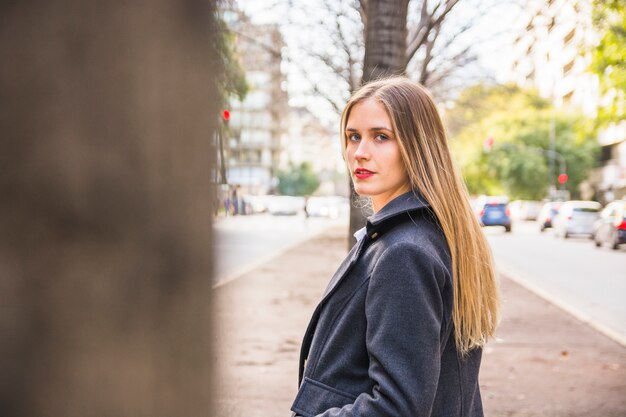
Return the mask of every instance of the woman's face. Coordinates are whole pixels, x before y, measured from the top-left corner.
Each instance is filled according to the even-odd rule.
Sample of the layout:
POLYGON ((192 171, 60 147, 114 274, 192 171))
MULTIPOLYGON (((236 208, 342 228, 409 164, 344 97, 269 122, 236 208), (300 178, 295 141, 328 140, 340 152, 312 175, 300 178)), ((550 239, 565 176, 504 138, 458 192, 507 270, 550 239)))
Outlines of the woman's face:
POLYGON ((346 158, 356 192, 360 195, 370 197, 372 201, 374 212, 378 211, 394 198, 410 190, 410 185, 407 173, 401 158, 400 150, 397 138, 392 130, 391 122, 383 106, 376 99, 370 98, 353 105, 346 123, 346 158))

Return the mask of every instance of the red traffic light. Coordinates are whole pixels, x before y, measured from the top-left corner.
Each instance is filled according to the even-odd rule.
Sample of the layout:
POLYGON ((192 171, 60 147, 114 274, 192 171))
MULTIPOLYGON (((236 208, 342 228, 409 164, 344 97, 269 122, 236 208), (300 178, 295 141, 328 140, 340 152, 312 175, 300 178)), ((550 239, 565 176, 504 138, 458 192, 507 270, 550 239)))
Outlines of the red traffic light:
POLYGON ((230 119, 230 111, 228 109, 224 109, 222 113, 222 116, 225 121, 229 121, 230 119))
POLYGON ((567 183, 568 179, 568 175, 566 173, 562 173, 558 175, 558 180, 559 184, 563 184, 567 183))

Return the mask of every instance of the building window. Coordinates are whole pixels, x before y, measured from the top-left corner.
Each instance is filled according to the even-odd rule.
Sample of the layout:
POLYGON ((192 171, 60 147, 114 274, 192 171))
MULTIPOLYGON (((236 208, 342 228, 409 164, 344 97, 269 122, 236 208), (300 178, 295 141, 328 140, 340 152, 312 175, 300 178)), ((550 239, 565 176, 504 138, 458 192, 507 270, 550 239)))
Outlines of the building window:
POLYGON ((573 96, 574 91, 571 91, 563 96, 563 104, 567 105, 570 104, 573 96))
POLYGON ((573 68, 575 63, 575 59, 574 59, 571 61, 563 67, 563 75, 567 75, 572 69, 573 68))
POLYGON ((612 147, 610 144, 609 146, 605 146, 601 147, 600 160, 600 162, 606 162, 612 159, 612 147))
POLYGON ((567 44, 573 39, 576 31, 576 28, 572 28, 572 30, 566 35, 564 39, 564 43, 567 44))

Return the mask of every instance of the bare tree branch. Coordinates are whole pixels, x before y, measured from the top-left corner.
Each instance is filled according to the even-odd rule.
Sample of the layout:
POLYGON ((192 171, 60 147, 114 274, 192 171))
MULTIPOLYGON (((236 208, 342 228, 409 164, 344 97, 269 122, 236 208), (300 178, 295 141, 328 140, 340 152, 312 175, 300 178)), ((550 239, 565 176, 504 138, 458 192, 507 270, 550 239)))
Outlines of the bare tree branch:
POLYGON ((310 83, 314 92, 320 97, 330 104, 333 109, 337 114, 341 114, 343 106, 343 104, 338 104, 329 96, 327 92, 323 91, 320 87, 319 83, 311 81, 308 77, 308 75, 304 75, 310 83))
MULTIPOLYGON (((300 33, 304 34, 306 39, 308 34, 319 33, 329 42, 322 42, 319 36, 303 42, 298 51, 298 55, 302 55, 314 60, 317 64, 307 66, 302 60, 294 60, 290 61, 307 79, 312 95, 320 96, 331 105, 334 110, 339 113, 346 97, 360 85, 360 72, 362 65, 362 23, 361 8, 367 6, 367 0, 354 0, 347 2, 332 0, 323 0, 321 4, 323 13, 321 17, 304 21, 310 29, 302 30, 302 22, 296 23, 300 33), (320 82, 319 73, 323 73, 324 82, 320 82), (311 72, 311 68, 315 68, 315 72, 311 72)), ((304 14, 314 16, 320 16, 319 10, 314 9, 304 14)))
POLYGON ((323 63, 329 69, 334 73, 339 76, 348 84, 350 84, 350 72, 348 68, 332 60, 332 56, 315 52, 310 52, 309 55, 323 63))
POLYGON ((256 37, 251 36, 241 31, 232 29, 232 32, 243 39, 260 47, 274 56, 280 58, 282 55, 282 51, 260 40, 256 37))
POLYGON ((407 50, 407 63, 414 57, 416 53, 428 40, 429 34, 434 30, 438 30, 444 20, 453 8, 458 2, 458 0, 447 0, 443 11, 437 17, 436 15, 442 3, 437 3, 431 12, 428 11, 428 0, 423 0, 420 15, 420 19, 416 27, 409 36, 407 50))
POLYGON ((427 39, 425 54, 424 58, 422 62, 419 80, 420 84, 426 85, 429 75, 428 67, 433 57, 432 52, 440 32, 441 25, 436 25, 431 37, 427 39))
POLYGON ((457 69, 477 61, 477 56, 470 54, 471 46, 468 46, 451 57, 445 58, 446 65, 437 65, 438 70, 431 72, 430 77, 429 87, 439 86, 441 82, 449 77, 457 69))
POLYGON ((351 45, 345 37, 341 23, 342 19, 339 17, 343 14, 337 13, 334 20, 336 25, 336 30, 338 35, 341 48, 344 52, 346 56, 347 62, 347 67, 348 77, 347 81, 351 92, 357 89, 359 83, 357 79, 356 69, 357 61, 350 46, 351 45))
MULTIPOLYGON (((446 3, 444 11, 435 19, 434 24, 441 24, 441 23, 450 12, 453 8, 458 2, 458 0, 448 0, 446 3)), ((435 12, 439 5, 438 4, 432 15, 433 17, 435 14, 435 12)))
POLYGON ((420 19, 416 27, 409 35, 407 46, 407 63, 411 60, 417 51, 422 45, 432 26, 432 18, 428 11, 428 0, 423 0, 420 15, 420 19))

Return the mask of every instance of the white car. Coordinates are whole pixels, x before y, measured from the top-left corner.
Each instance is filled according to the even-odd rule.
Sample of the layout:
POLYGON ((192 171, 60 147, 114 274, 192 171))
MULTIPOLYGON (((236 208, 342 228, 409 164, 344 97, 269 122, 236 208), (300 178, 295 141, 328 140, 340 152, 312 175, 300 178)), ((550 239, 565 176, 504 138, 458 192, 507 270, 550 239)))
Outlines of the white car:
POLYGON ((303 210, 304 206, 304 197, 286 196, 272 196, 268 204, 268 209, 269 213, 276 216, 279 215, 296 215, 303 210))
POLYGON ((306 206, 307 214, 312 217, 322 217, 337 218, 346 215, 349 211, 349 201, 346 197, 332 196, 312 196, 307 199, 306 206))
POLYGON ((599 217, 599 213, 602 207, 600 203, 593 201, 568 201, 562 205, 557 216, 553 222, 553 226, 556 236, 567 238, 573 235, 584 235, 592 237, 594 230, 594 224, 599 217))

